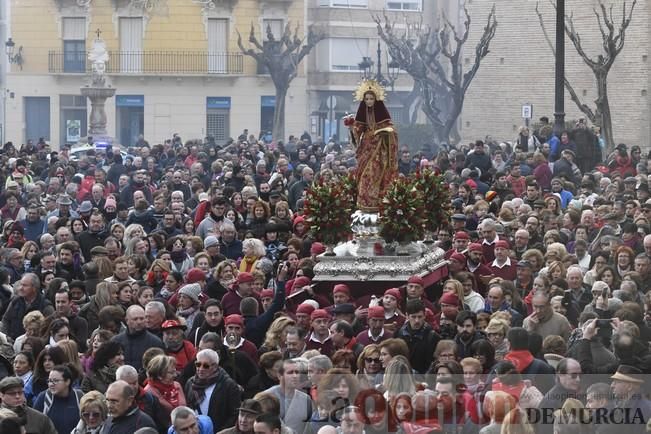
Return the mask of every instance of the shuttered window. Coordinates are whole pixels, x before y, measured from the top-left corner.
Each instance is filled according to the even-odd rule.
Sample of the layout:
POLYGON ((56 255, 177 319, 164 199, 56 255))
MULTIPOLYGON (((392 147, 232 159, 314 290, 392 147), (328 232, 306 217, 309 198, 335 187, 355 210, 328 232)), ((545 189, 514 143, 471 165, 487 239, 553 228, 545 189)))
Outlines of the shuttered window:
POLYGON ((143 21, 141 17, 121 17, 119 22, 120 26, 120 60, 121 72, 126 73, 142 73, 143 47, 143 21))
POLYGON ((208 68, 210 73, 228 73, 228 58, 227 54, 228 50, 228 19, 208 19, 208 68))

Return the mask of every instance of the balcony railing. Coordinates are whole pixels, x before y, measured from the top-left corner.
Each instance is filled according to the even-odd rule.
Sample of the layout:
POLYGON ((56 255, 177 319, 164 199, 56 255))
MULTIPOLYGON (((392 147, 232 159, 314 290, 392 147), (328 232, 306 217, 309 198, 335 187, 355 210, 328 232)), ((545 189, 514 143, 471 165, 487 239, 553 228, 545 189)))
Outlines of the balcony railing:
MULTIPOLYGON (((106 74, 125 74, 142 75, 146 74, 169 75, 185 74, 208 75, 230 75, 243 73, 243 53, 210 53, 206 51, 146 51, 138 52, 116 51, 108 51, 109 59, 106 65, 106 74)), ((50 51, 48 57, 48 73, 90 73, 91 65, 87 58, 87 53, 82 51, 72 51, 68 52, 56 51, 50 51)))

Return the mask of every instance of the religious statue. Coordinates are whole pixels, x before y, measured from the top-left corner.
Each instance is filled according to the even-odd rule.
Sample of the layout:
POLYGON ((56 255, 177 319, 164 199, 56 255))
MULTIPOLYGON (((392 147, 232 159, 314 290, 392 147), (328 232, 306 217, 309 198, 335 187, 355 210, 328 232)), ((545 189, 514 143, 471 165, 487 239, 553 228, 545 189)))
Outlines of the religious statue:
POLYGON ((360 102, 357 112, 355 116, 350 115, 344 122, 350 129, 351 141, 356 149, 357 168, 355 174, 358 186, 357 208, 364 213, 377 213, 383 197, 390 184, 398 175, 398 138, 389 113, 384 104, 385 92, 382 86, 376 80, 364 80, 354 94, 355 100, 360 102))
POLYGON ((109 58, 105 43, 99 36, 99 30, 98 32, 98 37, 93 41, 93 46, 89 52, 88 58, 92 65, 91 85, 95 86, 103 86, 105 83, 105 65, 109 58))

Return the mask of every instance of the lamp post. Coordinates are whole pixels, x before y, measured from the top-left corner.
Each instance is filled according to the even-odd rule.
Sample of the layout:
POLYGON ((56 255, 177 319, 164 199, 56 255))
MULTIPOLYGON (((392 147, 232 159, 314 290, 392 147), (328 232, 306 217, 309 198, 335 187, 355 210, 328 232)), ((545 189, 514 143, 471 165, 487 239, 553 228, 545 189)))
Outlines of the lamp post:
POLYGON ((556 21, 555 76, 555 87, 554 126, 553 131, 556 136, 560 138, 560 135, 564 128, 565 124, 564 99, 565 62, 565 44, 564 40, 565 34, 565 0, 556 0, 556 21))
POLYGON ((5 49, 8 59, 9 64, 18 64, 22 68, 23 59, 22 55, 22 51, 23 47, 21 45, 18 49, 18 52, 14 54, 15 48, 15 42, 10 37, 5 43, 5 49))
POLYGON ((383 86, 386 87, 390 86, 393 91, 394 85, 398 77, 399 65, 395 60, 388 62, 386 76, 382 73, 382 62, 381 57, 382 55, 380 42, 378 39, 377 48, 377 61, 376 63, 377 67, 374 75, 372 70, 374 63, 370 57, 363 57, 361 62, 358 65, 361 72, 363 80, 374 79, 383 86))

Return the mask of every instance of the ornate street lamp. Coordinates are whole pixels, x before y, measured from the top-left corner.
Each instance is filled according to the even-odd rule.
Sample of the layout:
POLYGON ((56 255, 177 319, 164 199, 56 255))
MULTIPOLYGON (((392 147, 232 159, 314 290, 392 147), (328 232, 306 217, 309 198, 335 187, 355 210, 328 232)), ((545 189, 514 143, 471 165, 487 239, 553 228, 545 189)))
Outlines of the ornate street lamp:
POLYGON ((11 64, 15 64, 19 65, 22 70, 22 65, 23 61, 22 52, 23 47, 21 45, 18 49, 18 52, 14 54, 15 48, 15 42, 10 37, 5 44, 5 50, 8 57, 8 62, 11 64))
POLYGON ((386 76, 382 74, 382 53, 380 43, 378 39, 377 52, 377 62, 375 63, 377 66, 375 73, 372 71, 374 63, 370 57, 363 57, 361 62, 358 65, 362 75, 362 80, 373 79, 385 87, 391 87, 393 91, 395 81, 397 80, 400 67, 398 63, 394 60, 388 63, 387 67, 386 76))

